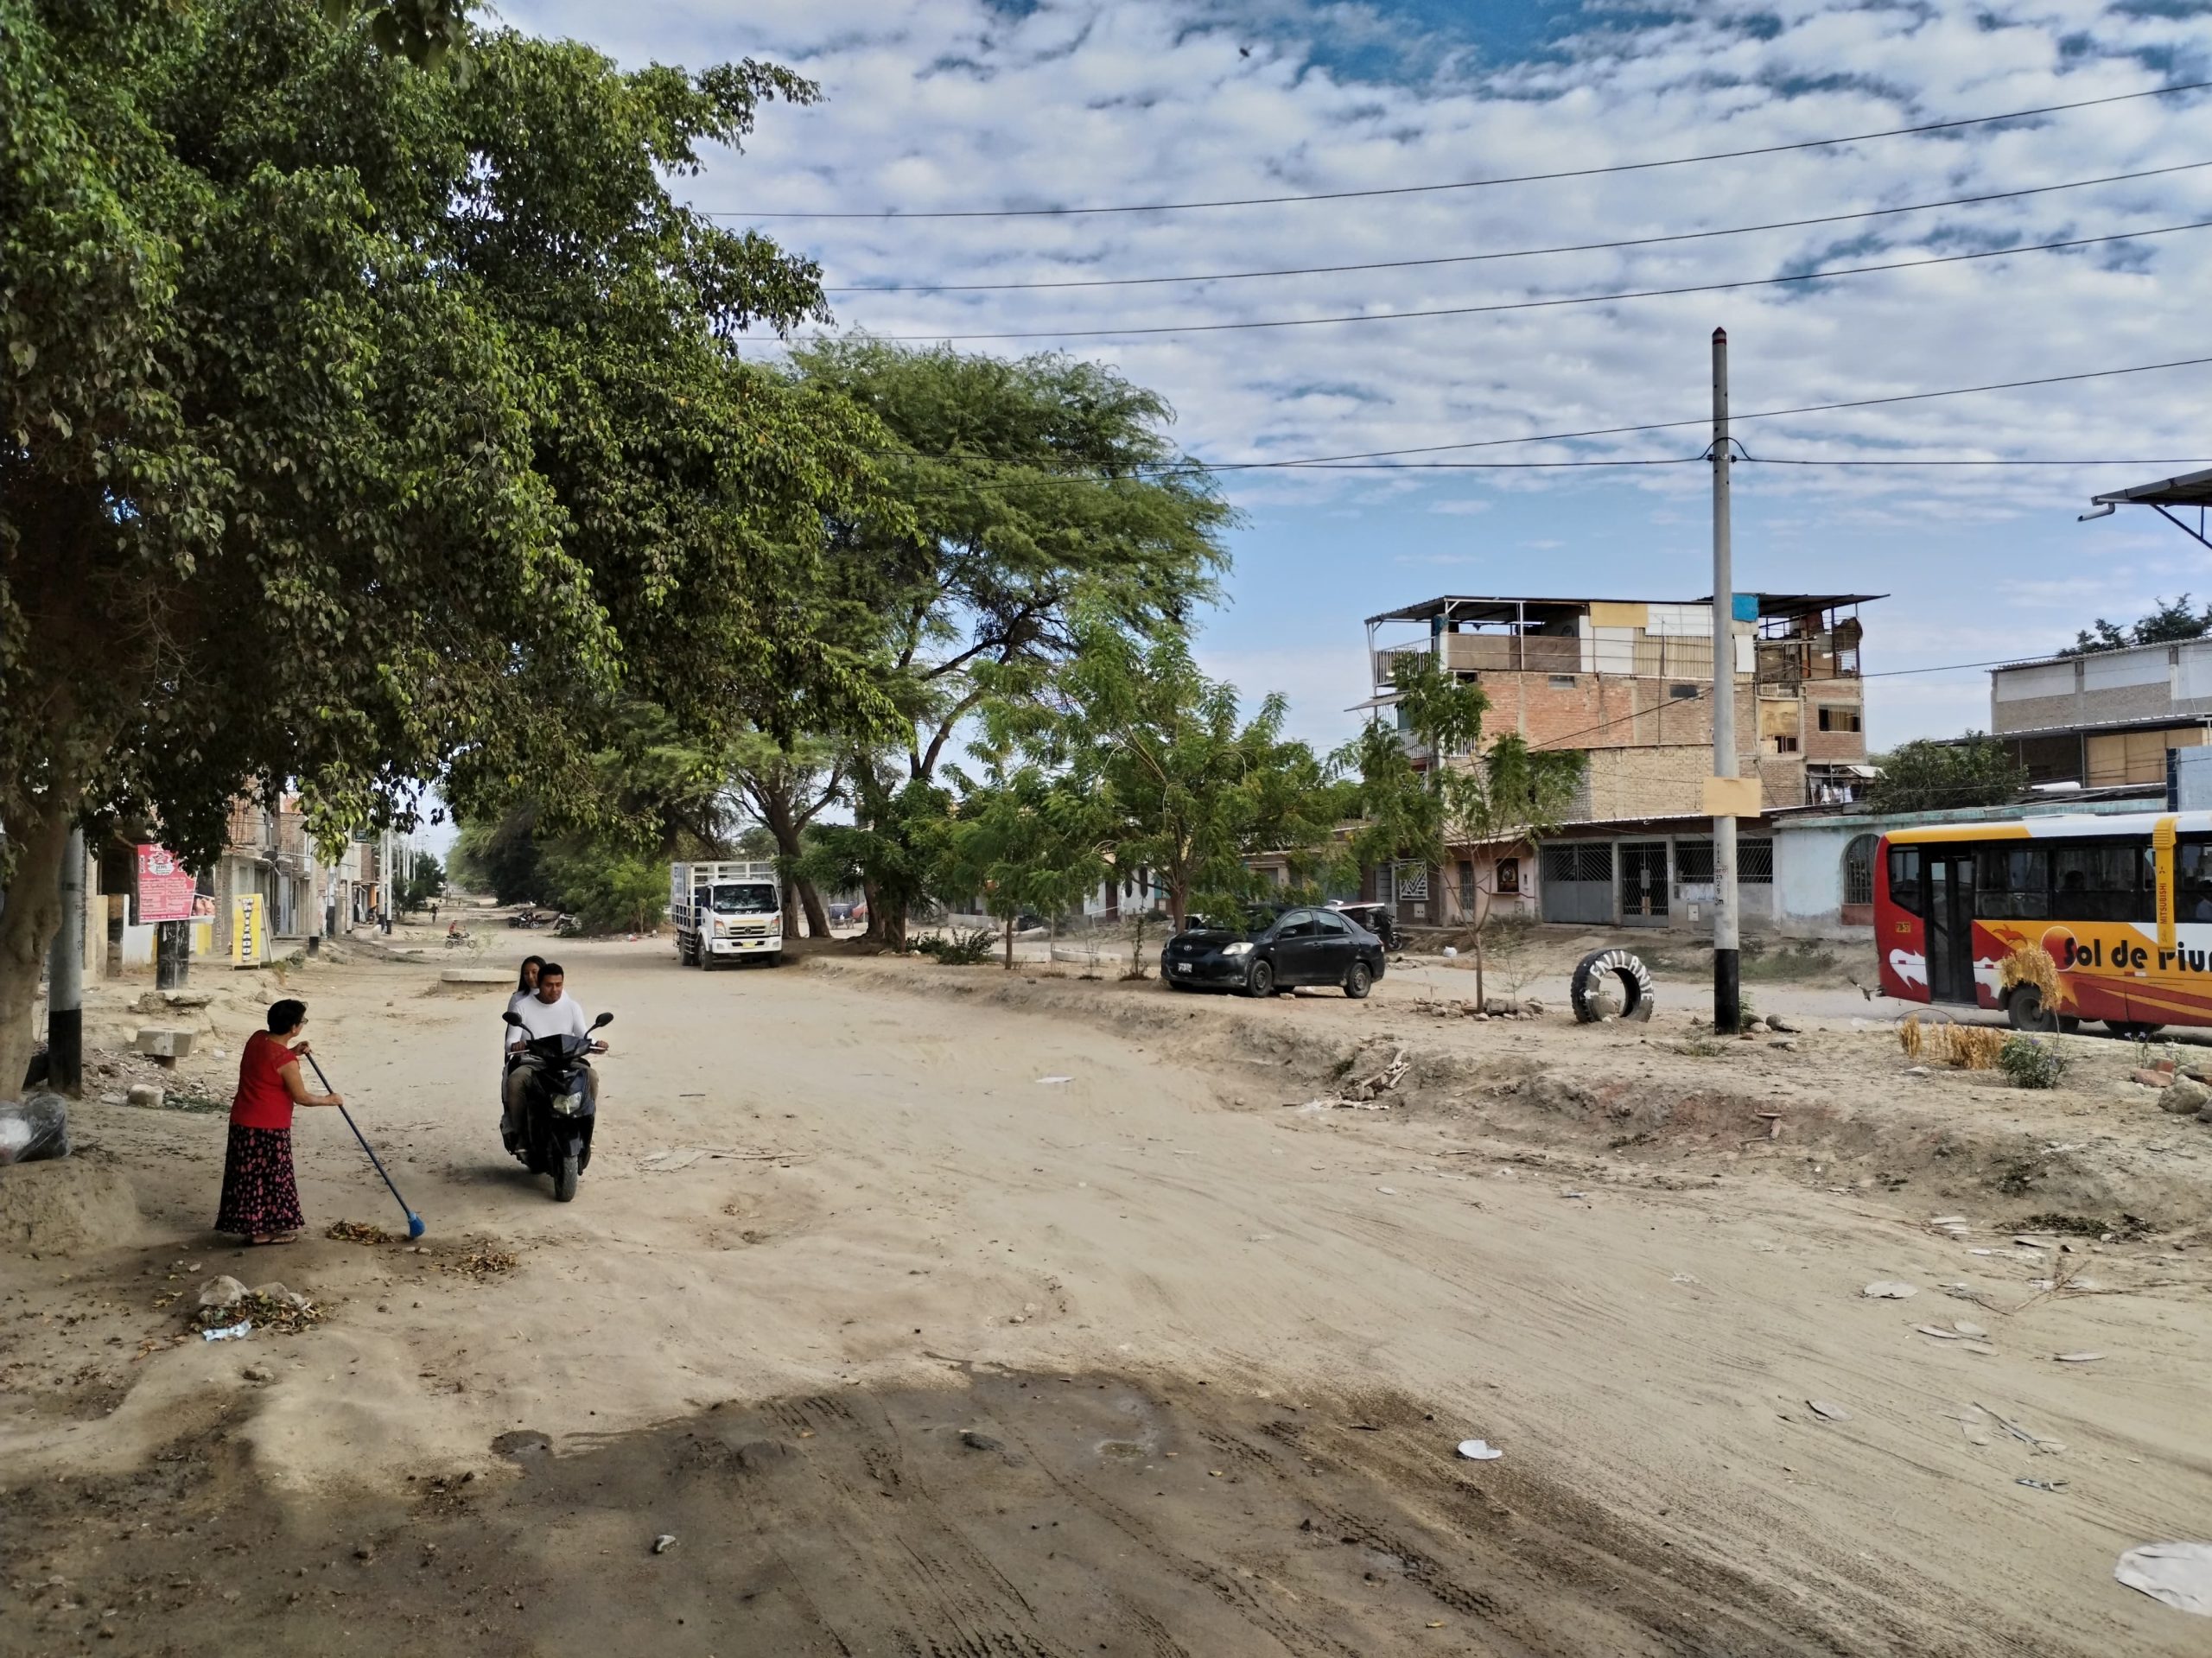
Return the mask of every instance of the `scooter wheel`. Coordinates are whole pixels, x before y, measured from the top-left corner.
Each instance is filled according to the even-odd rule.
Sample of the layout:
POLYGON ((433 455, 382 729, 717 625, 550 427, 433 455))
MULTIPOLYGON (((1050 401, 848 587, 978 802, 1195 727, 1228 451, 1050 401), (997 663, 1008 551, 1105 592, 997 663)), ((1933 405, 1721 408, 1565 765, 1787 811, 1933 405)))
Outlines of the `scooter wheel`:
POLYGON ((574 1154, 563 1154, 554 1174, 554 1196, 556 1202, 571 1202, 575 1195, 580 1174, 579 1159, 574 1154))

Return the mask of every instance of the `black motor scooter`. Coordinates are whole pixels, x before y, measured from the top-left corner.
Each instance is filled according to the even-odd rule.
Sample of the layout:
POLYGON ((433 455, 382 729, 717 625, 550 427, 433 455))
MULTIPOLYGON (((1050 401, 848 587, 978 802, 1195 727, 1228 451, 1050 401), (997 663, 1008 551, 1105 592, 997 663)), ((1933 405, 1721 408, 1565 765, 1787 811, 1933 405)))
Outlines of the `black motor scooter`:
MULTIPOLYGON (((587 1058, 593 1041, 590 1036, 557 1034, 528 1040, 524 1051, 543 1062, 532 1078, 524 1100, 520 1142, 510 1149, 531 1172, 552 1176, 556 1201, 572 1201, 581 1172, 588 1165, 595 1114, 587 1058)), ((613 1021, 612 1013, 601 1013, 590 1027, 594 1032, 613 1021)), ((503 1018, 509 1026, 522 1027, 521 1016, 509 1010, 503 1018)))

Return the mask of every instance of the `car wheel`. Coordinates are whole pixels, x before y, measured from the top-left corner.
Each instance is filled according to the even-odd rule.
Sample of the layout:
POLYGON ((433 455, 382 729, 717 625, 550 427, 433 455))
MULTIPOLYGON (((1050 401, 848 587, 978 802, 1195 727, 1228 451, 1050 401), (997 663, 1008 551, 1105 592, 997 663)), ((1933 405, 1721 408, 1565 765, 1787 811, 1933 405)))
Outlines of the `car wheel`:
POLYGON ((1370 993, 1372 982, 1372 972, 1364 962, 1355 962, 1346 975, 1343 988, 1347 999, 1364 1000, 1370 993))
POLYGON ((1275 974, 1271 963, 1263 960, 1254 963, 1249 971, 1246 986, 1247 994, 1255 998, 1265 998, 1273 995, 1276 990, 1275 974))

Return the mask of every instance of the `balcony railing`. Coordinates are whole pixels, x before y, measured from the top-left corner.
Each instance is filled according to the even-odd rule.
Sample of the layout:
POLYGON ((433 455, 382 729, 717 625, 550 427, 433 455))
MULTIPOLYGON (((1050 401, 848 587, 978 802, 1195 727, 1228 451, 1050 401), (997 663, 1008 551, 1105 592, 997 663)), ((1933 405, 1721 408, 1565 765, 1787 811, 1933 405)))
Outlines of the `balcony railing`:
MULTIPOLYGON (((1563 675, 1586 672, 1696 683, 1712 679, 1712 642, 1709 638, 1649 636, 1632 640, 1593 639, 1555 636, 1460 633, 1439 635, 1433 643, 1446 664, 1458 673, 1538 672, 1563 675)), ((1859 661, 1857 645, 1838 649, 1828 635, 1804 638, 1757 641, 1754 660, 1757 683, 1789 685, 1859 677, 1859 661)), ((1395 663, 1400 656, 1430 651, 1428 643, 1378 648, 1374 654, 1374 683, 1379 689, 1391 685, 1395 663)))

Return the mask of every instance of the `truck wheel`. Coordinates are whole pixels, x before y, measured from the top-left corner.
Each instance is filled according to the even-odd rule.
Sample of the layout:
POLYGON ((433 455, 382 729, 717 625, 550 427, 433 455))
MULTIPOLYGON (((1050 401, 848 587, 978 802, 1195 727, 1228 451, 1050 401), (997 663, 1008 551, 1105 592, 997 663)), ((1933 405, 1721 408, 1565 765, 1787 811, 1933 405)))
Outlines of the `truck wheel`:
POLYGON ((1591 952, 1576 966, 1571 982, 1570 999, 1578 1022, 1597 1022, 1605 1015, 1597 996, 1606 976, 1617 979, 1624 999, 1618 1018, 1624 1022, 1649 1021, 1654 1003, 1654 986, 1649 969, 1633 952, 1617 949, 1591 952))

